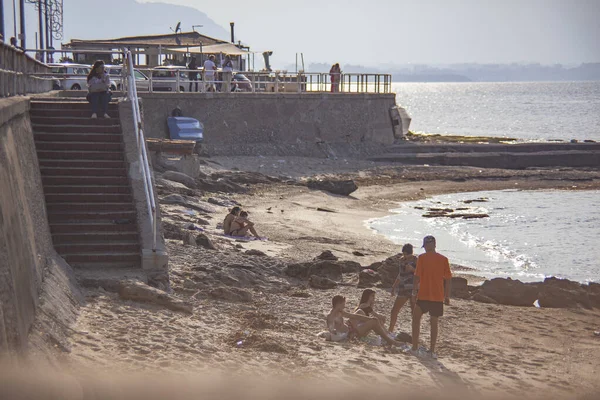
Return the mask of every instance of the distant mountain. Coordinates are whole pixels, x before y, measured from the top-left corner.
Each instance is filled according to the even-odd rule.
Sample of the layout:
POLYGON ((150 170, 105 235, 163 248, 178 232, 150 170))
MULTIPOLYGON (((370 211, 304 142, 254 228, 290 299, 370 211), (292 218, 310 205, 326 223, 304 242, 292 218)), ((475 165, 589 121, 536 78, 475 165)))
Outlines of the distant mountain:
MULTIPOLYGON (((382 73, 391 74, 394 82, 491 82, 530 81, 579 81, 600 80, 600 63, 585 63, 578 66, 564 66, 559 64, 549 66, 537 64, 457 64, 445 66, 413 65, 398 66, 394 65, 388 65, 384 67, 369 67, 348 64, 340 66, 344 73, 382 73)), ((309 63, 306 69, 307 72, 315 72, 328 73, 331 67, 330 63, 309 63)), ((288 64, 286 67, 288 71, 295 71, 295 64, 288 64)))
MULTIPOLYGON (((204 25, 194 29, 203 34, 220 39, 226 40, 230 38, 229 30, 217 24, 204 13, 191 7, 160 3, 139 3, 134 0, 64 0, 64 44, 73 39, 107 39, 130 36, 171 33, 170 27, 175 29, 177 22, 181 22, 181 30, 186 31, 192 31, 192 25, 204 25)), ((28 24, 38 20, 29 18, 28 24)), ((54 47, 59 48, 58 43, 54 47)))

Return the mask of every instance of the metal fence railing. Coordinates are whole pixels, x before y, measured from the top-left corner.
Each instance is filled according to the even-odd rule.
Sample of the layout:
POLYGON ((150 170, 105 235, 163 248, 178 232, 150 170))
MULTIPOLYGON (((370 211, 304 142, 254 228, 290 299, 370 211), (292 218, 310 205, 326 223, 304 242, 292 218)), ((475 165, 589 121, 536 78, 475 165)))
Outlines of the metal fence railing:
POLYGON ((146 148, 146 144, 143 129, 138 95, 136 86, 133 59, 132 54, 128 49, 124 53, 124 65, 128 67, 123 69, 123 76, 125 77, 127 93, 127 99, 131 102, 133 114, 134 126, 139 154, 140 167, 140 171, 143 177, 145 193, 146 197, 150 221, 152 229, 153 241, 152 250, 156 252, 157 234, 157 213, 149 163, 146 148))
POLYGON ((0 97, 8 97, 18 95, 22 95, 45 92, 52 90, 55 79, 38 75, 49 71, 49 67, 29 56, 24 51, 0 41, 0 97))
POLYGON ((276 72, 239 71, 231 73, 217 71, 213 74, 201 70, 192 70, 184 68, 168 67, 170 68, 142 68, 138 69, 146 79, 136 79, 136 85, 139 91, 158 92, 217 92, 288 93, 314 93, 319 92, 342 93, 391 93, 392 74, 366 74, 352 73, 335 75, 333 82, 329 73, 301 73, 287 74, 276 72), (197 79, 192 79, 192 75, 197 75, 197 79))
MULTIPOLYGON (((289 73, 285 71, 245 71, 227 72, 220 69, 212 73, 202 68, 191 70, 183 66, 164 66, 151 68, 140 66, 134 70, 135 85, 138 92, 241 92, 264 93, 316 93, 320 92, 339 93, 392 93, 392 74, 358 73, 341 73, 337 74, 302 72, 289 73)), ((65 84, 65 76, 46 70, 36 73, 37 77, 47 79, 54 78, 62 84, 61 89, 70 90, 74 88, 86 89, 84 85, 65 84)), ((70 50, 72 54, 83 53, 101 54, 118 58, 123 57, 123 53, 119 51, 95 50, 70 50)), ((122 83, 127 79, 121 74, 111 74, 111 81, 115 83, 112 89, 121 90, 128 88, 122 83)), ((28 52, 43 52, 44 50, 32 50, 28 52)), ((113 66, 110 71, 120 66, 113 66)), ((136 56, 132 53, 132 59, 136 56)))

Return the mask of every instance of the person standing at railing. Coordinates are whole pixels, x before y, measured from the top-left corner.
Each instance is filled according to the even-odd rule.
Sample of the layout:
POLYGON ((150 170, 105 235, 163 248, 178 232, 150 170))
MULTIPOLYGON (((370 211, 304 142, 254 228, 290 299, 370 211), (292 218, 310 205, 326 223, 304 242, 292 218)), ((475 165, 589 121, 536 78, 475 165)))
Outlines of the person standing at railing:
POLYGON ((331 92, 335 93, 339 92, 341 76, 341 71, 339 63, 337 63, 332 66, 330 70, 331 92))
POLYGON ((189 92, 192 92, 192 81, 195 81, 195 91, 198 92, 198 72, 195 71, 199 68, 196 62, 196 57, 191 57, 191 60, 187 67, 190 70, 194 70, 188 72, 188 77, 190 81, 189 86, 189 92))
POLYGON ((111 118, 107 113, 109 103, 112 97, 112 94, 109 89, 110 87, 110 78, 109 74, 105 72, 104 63, 102 60, 97 60, 94 64, 91 71, 87 77, 87 81, 89 93, 86 97, 90 103, 92 108, 92 113, 91 118, 96 119, 98 114, 103 115, 104 118, 111 118))
POLYGON ((204 81, 206 85, 206 90, 212 92, 216 92, 215 81, 215 72, 217 69, 215 62, 215 55, 210 55, 208 59, 204 63, 203 68, 204 66, 204 81))

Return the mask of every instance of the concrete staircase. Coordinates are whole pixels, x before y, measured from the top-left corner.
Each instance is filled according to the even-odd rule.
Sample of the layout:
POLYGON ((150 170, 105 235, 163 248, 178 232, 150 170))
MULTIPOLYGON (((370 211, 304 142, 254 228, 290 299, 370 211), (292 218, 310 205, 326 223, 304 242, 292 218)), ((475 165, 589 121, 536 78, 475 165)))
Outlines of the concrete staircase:
POLYGON ((110 103, 108 113, 112 119, 90 119, 91 112, 89 102, 62 98, 32 99, 30 114, 42 179, 48 217, 55 249, 73 267, 116 267, 137 268, 141 266, 141 249, 136 216, 123 148, 123 142, 117 104, 110 103))

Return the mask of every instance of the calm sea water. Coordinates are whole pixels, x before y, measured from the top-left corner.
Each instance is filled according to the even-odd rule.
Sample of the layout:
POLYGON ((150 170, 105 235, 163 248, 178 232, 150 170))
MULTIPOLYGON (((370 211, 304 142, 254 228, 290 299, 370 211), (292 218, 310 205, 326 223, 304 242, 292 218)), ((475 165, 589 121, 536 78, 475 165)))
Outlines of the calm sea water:
POLYGON ((513 137, 528 141, 543 141, 555 139, 600 140, 600 82, 510 82, 506 83, 393 83, 393 89, 397 94, 397 103, 405 107, 412 117, 411 130, 417 132, 454 134, 474 136, 500 136, 513 137))
POLYGON ((398 244, 411 243, 419 250, 423 235, 430 234, 436 235, 438 251, 448 257, 452 263, 476 268, 479 275, 487 277, 507 276, 525 281, 536 281, 548 276, 558 276, 582 282, 600 281, 600 191, 490 191, 444 195, 415 202, 402 203, 398 209, 392 210, 395 214, 379 219, 369 221, 369 226, 398 244), (489 214, 489 218, 479 219, 423 218, 425 211, 414 207, 458 208, 467 207, 464 212, 489 214), (464 200, 487 198, 486 202, 466 204, 464 200))

